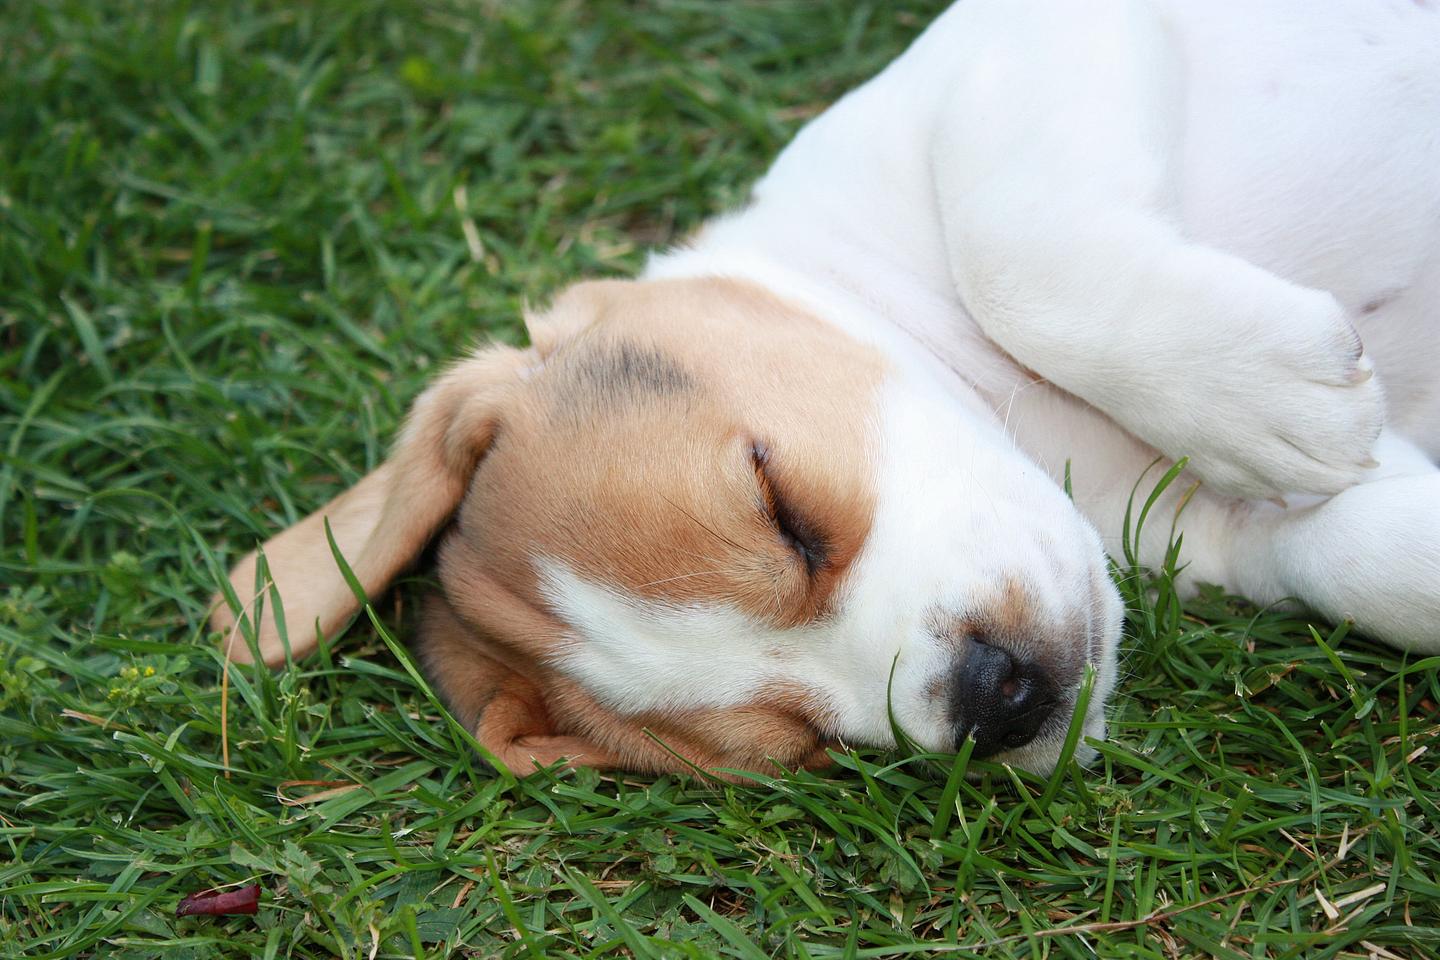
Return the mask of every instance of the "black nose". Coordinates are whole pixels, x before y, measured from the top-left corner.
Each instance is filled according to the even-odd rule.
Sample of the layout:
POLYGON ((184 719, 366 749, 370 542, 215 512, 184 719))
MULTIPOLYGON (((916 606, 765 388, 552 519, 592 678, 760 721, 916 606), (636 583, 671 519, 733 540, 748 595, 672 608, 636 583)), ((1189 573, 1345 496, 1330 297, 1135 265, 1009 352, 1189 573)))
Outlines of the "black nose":
POLYGON ((957 727, 957 747, 967 735, 976 739, 973 755, 981 757, 1022 746, 1033 740, 1058 703, 1057 687, 1045 671, 1035 664, 1020 662, 1002 649, 971 639, 967 644, 967 654, 954 681, 952 713, 957 727))

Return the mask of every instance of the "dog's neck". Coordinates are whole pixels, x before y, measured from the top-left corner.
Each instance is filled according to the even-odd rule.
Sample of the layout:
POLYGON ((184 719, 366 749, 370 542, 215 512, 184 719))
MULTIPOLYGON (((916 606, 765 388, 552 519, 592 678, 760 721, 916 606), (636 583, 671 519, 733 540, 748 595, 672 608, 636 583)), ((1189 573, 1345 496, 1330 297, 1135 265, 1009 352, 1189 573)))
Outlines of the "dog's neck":
POLYGON ((826 218, 817 211, 781 210, 779 202, 762 199, 743 210, 711 222, 683 246, 652 256, 642 276, 648 279, 717 275, 748 279, 805 308, 854 338, 873 345, 898 365, 925 367, 947 385, 965 405, 990 415, 1001 414, 1012 395, 1034 379, 983 335, 957 298, 933 272, 912 267, 865 239, 827 231, 826 218))

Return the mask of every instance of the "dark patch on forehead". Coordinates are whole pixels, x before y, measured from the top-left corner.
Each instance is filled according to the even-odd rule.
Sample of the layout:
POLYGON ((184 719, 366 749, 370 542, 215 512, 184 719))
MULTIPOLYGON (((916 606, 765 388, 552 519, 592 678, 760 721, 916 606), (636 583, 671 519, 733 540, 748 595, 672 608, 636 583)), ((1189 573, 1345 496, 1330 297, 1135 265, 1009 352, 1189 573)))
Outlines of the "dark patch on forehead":
POLYGON ((582 385, 601 398, 618 400, 638 393, 664 396, 687 392, 694 388, 693 378, 675 360, 656 349, 627 342, 621 342, 596 350, 587 351, 579 359, 577 375, 582 385))
POLYGON ((560 378, 555 399, 557 412, 573 416, 582 413, 600 413, 652 400, 685 396, 697 389, 696 379, 672 357, 655 348, 628 341, 619 341, 580 348, 562 353, 555 365, 560 378))

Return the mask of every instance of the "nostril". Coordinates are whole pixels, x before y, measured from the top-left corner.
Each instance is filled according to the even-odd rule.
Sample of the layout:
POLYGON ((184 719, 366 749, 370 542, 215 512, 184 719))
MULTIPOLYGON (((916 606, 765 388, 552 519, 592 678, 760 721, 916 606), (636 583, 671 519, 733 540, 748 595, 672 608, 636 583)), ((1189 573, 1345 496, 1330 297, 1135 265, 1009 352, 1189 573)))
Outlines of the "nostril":
POLYGON ((976 754, 982 756, 1020 747, 1033 740, 1053 712, 1058 700, 1055 686, 1044 669, 1037 664, 1021 661, 998 647, 972 639, 966 646, 964 659, 959 665, 954 683, 952 711, 959 736, 972 736, 976 741, 976 754))

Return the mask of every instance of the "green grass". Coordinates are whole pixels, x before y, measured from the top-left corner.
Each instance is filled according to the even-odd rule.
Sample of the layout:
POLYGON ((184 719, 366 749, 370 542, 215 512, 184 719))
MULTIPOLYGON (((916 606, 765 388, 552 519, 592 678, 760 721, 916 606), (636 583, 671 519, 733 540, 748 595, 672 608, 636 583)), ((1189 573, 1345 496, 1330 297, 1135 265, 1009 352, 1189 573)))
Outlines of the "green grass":
MULTIPOLYGON (((940 4, 745 2, 137 2, 33 1, 8 4, 0 21, 0 862, 0 955, 36 957, 784 956, 1308 957, 1440 954, 1436 665, 1214 594, 1180 608, 1165 578, 1145 590, 1126 580, 1132 615, 1112 737, 1092 770, 1064 769, 1051 784, 976 762, 963 778, 950 758, 849 754, 826 776, 781 776, 760 787, 719 787, 677 777, 499 776, 465 751, 368 621, 296 671, 232 670, 225 716, 216 649, 202 618, 219 569, 263 535, 308 512, 380 459, 404 407, 438 365, 484 334, 517 340, 519 306, 575 278, 634 271, 644 253, 731 204, 805 118, 895 55, 940 4), (173 919, 182 894, 255 880, 265 889, 258 917, 173 919), (227 722, 232 762, 222 765, 221 717, 227 722)), ((414 607, 413 581, 374 608, 375 622, 404 639, 414 607)))

